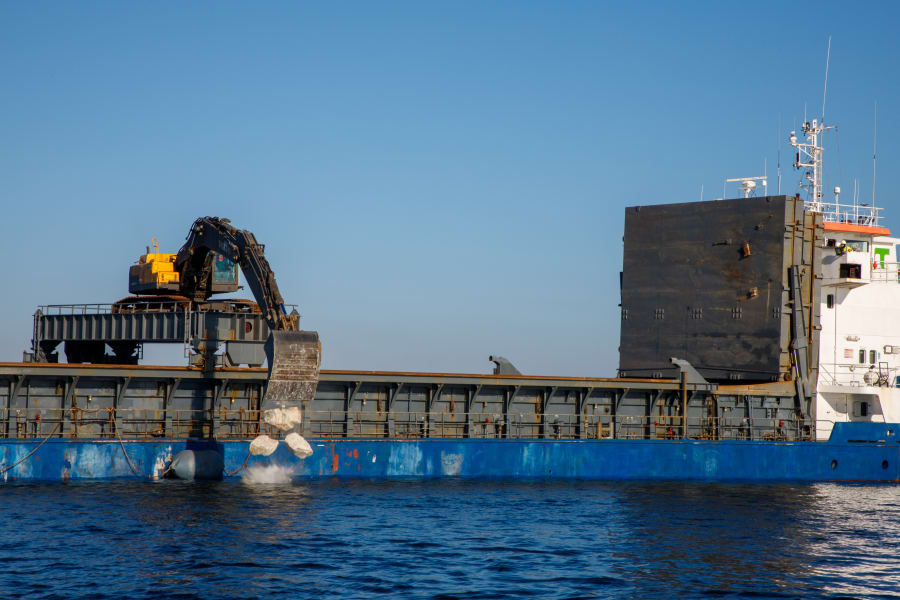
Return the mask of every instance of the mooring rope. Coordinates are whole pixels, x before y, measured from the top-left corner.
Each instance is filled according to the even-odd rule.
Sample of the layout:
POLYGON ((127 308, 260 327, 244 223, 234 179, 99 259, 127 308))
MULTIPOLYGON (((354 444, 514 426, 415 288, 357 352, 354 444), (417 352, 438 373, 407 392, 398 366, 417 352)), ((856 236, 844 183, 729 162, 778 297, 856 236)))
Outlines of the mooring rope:
POLYGON ((251 455, 251 453, 248 449, 248 453, 243 462, 236 470, 232 471, 225 471, 225 475, 232 476, 230 475, 235 475, 245 468, 246 468, 248 459, 251 455))
POLYGON ((143 478, 145 477, 152 480, 163 478, 172 470, 172 463, 161 473, 158 475, 153 474, 149 475, 145 475, 138 470, 128 455, 124 442, 119 432, 117 424, 117 419, 113 418, 113 425, 114 431, 123 451, 123 453, 131 469, 136 476, 143 478))
POLYGON ((0 469, 0 475, 4 474, 22 463, 34 454, 55 434, 62 424, 61 420, 52 431, 43 439, 39 445, 28 453, 23 457, 11 465, 0 469))

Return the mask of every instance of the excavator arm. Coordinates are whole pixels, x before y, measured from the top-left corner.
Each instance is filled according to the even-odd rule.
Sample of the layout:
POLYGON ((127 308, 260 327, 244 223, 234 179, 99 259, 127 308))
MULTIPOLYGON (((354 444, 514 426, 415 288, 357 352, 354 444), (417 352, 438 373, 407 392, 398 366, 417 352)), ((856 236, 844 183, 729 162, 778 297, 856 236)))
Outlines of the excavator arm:
POLYGON ((258 243, 251 232, 232 227, 229 220, 216 217, 203 217, 196 220, 192 226, 185 243, 176 255, 174 267, 181 277, 181 293, 194 301, 205 301, 213 292, 213 256, 219 255, 234 263, 239 265, 258 305, 272 330, 298 330, 297 316, 287 314, 274 274, 264 255, 264 246, 258 243))
POLYGON ((181 293, 195 301, 205 300, 213 293, 214 275, 213 258, 222 257, 240 266, 248 285, 270 328, 270 336, 265 345, 269 371, 267 390, 261 408, 267 417, 275 409, 281 409, 281 417, 289 410, 298 417, 303 406, 312 400, 316 390, 321 358, 321 344, 316 331, 299 331, 299 317, 295 311, 287 312, 272 270, 264 255, 264 246, 258 243, 252 233, 232 227, 229 220, 216 217, 201 217, 194 222, 184 244, 175 258, 174 268, 180 275, 181 293))

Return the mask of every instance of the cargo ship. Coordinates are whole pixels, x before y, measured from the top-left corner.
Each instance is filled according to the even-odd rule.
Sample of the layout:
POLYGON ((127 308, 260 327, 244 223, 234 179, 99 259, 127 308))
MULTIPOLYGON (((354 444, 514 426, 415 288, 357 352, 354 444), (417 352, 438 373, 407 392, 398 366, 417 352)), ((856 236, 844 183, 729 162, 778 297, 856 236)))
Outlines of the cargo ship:
POLYGON ((898 246, 874 205, 823 199, 821 171, 821 122, 804 124, 805 143, 790 136, 810 185, 808 196, 754 195, 753 183, 744 182, 744 197, 728 200, 626 207, 620 314, 620 352, 617 378, 582 378, 522 375, 509 360, 491 355, 492 374, 318 371, 317 334, 299 331, 299 316, 284 305, 256 239, 218 219, 198 219, 177 256, 149 250, 131 270, 129 290, 138 294, 111 305, 47 305, 35 312, 33 345, 21 363, 0 363, 0 481, 60 481, 101 478, 238 477, 256 465, 286 465, 300 478, 570 478, 620 480, 858 481, 895 482, 900 478, 900 284, 898 246), (188 366, 139 365, 142 343, 182 343, 190 357, 188 366), (299 453, 269 417, 273 399, 300 412, 291 430, 309 446, 299 453), (236 288, 239 265, 259 302, 210 300, 209 295, 236 288), (273 445, 262 455, 250 451, 254 441, 265 438, 273 445), (69 362, 59 362, 61 343, 69 362))

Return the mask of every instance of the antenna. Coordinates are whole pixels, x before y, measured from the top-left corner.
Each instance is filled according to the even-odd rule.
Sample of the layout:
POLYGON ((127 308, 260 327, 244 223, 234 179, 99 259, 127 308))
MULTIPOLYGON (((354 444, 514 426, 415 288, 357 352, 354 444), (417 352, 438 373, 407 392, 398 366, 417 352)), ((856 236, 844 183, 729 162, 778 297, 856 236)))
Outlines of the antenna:
POLYGON ((827 50, 826 62, 825 71, 825 78, 823 94, 822 113, 821 120, 824 125, 825 119, 825 112, 827 89, 828 74, 830 59, 830 54, 831 36, 828 37, 827 50))
POLYGON ((876 156, 877 128, 877 99, 874 105, 875 109, 874 118, 873 147, 873 171, 872 194, 872 207, 876 206, 875 205, 875 195, 876 173, 876 156))
POLYGON ((836 126, 826 126, 824 121, 825 105, 827 90, 827 74, 830 61, 830 36, 829 36, 826 65, 825 87, 823 93, 822 120, 814 118, 810 121, 806 120, 806 103, 804 107, 804 122, 801 129, 806 138, 806 142, 800 142, 796 134, 796 130, 791 131, 789 138, 791 146, 797 149, 794 165, 795 169, 803 169, 804 173, 799 186, 808 192, 808 198, 806 202, 806 209, 815 212, 822 212, 823 206, 823 195, 822 190, 824 181, 823 170, 823 156, 822 135, 826 130, 836 129, 836 126))
POLYGON ((778 195, 781 195, 781 167, 780 162, 781 150, 781 144, 778 143, 781 133, 781 113, 779 113, 778 126, 776 137, 777 153, 777 181, 778 189, 777 191, 778 195))
POLYGON ((704 201, 703 200, 704 191, 704 187, 703 184, 701 184, 700 189, 700 202, 704 201))
POLYGON ((757 181, 761 182, 764 192, 767 185, 767 180, 765 176, 758 176, 756 177, 747 177, 726 179, 723 185, 723 199, 725 195, 725 186, 729 183, 735 182, 740 183, 742 192, 744 193, 744 198, 749 198, 756 189, 757 187, 757 181))

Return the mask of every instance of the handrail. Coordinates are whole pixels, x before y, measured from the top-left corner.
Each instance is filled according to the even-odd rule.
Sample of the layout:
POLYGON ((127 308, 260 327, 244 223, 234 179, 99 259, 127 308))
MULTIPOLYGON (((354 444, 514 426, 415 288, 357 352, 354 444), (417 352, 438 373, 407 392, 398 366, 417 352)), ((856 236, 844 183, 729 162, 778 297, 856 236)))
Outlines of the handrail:
POLYGON ((900 282, 900 263, 894 262, 886 262, 882 264, 880 261, 876 260, 873 263, 873 267, 870 272, 870 281, 878 283, 896 283, 900 282))
POLYGON ((894 387, 893 383, 900 371, 897 367, 891 367, 881 368, 880 364, 845 362, 843 363, 820 363, 820 380, 827 385, 848 385, 852 387, 894 387), (866 373, 872 371, 877 377, 876 383, 868 384, 862 379, 866 373))
MULTIPOLYGON (((111 303, 88 303, 84 304, 56 304, 40 305, 36 308, 44 316, 74 315, 119 314, 119 305, 111 303)), ((181 301, 175 300, 166 300, 154 299, 151 295, 130 301, 126 304, 140 305, 140 310, 125 310, 120 313, 125 314, 153 312, 179 312, 190 303, 186 300, 181 301)), ((286 309, 296 309, 298 305, 292 304, 285 304, 286 309)), ((222 299, 223 302, 230 299, 222 299)))
MULTIPOLYGON (((547 413, 511 413, 505 418, 497 412, 375 411, 312 410, 304 413, 303 434, 313 437, 340 438, 380 437, 398 438, 621 439, 655 440, 684 438, 681 415, 612 415, 547 413)), ((191 409, 92 408, 73 407, 69 408, 0 408, 0 437, 19 438, 42 437, 54 424, 61 423, 57 437, 113 437, 117 428, 123 437, 138 439, 169 437, 230 437, 249 438, 264 433, 275 436, 280 434, 264 422, 259 411, 241 408, 191 409)), ((689 440, 774 440, 809 439, 814 436, 813 422, 805 419, 730 417, 691 417, 687 420, 689 440)))
POLYGON ((854 224, 870 226, 878 226, 883 208, 858 204, 847 204, 832 202, 819 202, 817 212, 823 213, 823 220, 827 222, 854 224))

